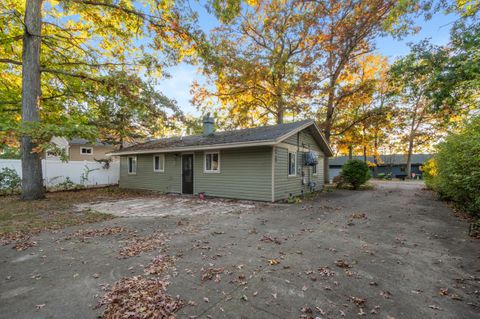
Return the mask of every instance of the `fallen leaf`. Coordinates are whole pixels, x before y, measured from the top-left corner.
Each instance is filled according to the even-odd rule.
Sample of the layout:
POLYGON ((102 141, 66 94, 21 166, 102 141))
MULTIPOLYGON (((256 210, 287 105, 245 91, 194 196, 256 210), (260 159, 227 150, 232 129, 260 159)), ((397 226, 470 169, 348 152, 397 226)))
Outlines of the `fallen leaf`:
POLYGON ((392 295, 389 291, 383 291, 379 294, 386 299, 390 299, 392 295))
POLYGON ((261 239, 260 240, 260 241, 269 243, 273 243, 278 244, 278 245, 282 243, 278 238, 267 235, 263 235, 261 239))
POLYGON ((351 267, 346 261, 342 260, 337 260, 336 262, 335 260, 335 265, 340 268, 351 268, 351 267))
POLYGON ((440 290, 439 294, 445 296, 449 294, 448 289, 449 288, 440 288, 440 290))
POLYGON ((435 310, 441 310, 443 309, 438 306, 434 305, 429 305, 428 307, 435 310))
MULTIPOLYGON (((201 277, 201 281, 211 280, 215 277, 218 276, 224 272, 226 270, 223 268, 208 268, 204 270, 203 271, 201 277)), ((216 281, 218 282, 217 279, 216 281)), ((218 279, 219 281, 219 278, 218 279)))
POLYGON ((357 307, 362 308, 365 306, 366 300, 367 299, 363 299, 358 297, 351 296, 350 299, 351 301, 357 305, 357 307))
POLYGON ((269 264, 272 265, 276 265, 280 264, 280 261, 276 259, 272 259, 268 260, 269 264))

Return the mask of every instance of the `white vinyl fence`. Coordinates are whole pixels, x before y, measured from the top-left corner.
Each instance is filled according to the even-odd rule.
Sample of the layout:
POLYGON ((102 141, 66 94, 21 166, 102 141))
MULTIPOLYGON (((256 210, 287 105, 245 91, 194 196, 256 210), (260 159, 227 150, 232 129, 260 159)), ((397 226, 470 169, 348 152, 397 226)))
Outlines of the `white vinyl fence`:
MULTIPOLYGON (((90 161, 75 161, 63 162, 57 159, 42 159, 42 167, 44 182, 46 186, 51 187, 66 181, 67 177, 74 183, 86 186, 108 185, 117 184, 119 180, 119 161, 111 161, 108 169, 103 168, 104 164, 90 161)), ((6 167, 16 170, 20 177, 22 176, 20 160, 0 159, 0 170, 6 167)))

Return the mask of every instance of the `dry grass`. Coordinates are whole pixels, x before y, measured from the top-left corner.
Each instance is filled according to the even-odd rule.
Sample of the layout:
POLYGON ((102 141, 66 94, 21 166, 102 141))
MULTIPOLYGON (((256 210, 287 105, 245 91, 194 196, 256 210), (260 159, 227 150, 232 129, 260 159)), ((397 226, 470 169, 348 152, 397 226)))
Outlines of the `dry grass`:
POLYGON ((0 238, 7 237, 13 234, 25 234, 36 233, 46 230, 58 229, 71 226, 97 222, 112 219, 113 215, 92 211, 75 211, 74 204, 104 200, 121 199, 142 196, 149 196, 151 193, 123 190, 116 187, 109 187, 107 188, 88 189, 82 190, 47 193, 46 199, 35 201, 23 201, 19 200, 18 196, 0 196, 0 238))

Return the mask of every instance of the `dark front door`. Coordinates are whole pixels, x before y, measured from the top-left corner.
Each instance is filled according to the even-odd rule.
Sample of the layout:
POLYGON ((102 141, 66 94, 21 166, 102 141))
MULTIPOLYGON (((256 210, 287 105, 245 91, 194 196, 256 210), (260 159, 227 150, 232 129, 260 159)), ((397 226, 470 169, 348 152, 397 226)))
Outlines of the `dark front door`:
POLYGON ((185 194, 193 194, 193 154, 185 154, 187 155, 182 155, 182 192, 185 194))

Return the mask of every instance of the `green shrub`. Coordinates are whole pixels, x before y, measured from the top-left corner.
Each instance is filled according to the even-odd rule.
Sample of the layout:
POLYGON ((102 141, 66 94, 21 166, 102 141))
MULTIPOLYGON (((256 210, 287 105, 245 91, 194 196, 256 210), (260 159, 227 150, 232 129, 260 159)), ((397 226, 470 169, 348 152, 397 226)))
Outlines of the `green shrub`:
POLYGON ((465 208, 469 212, 475 216, 480 217, 480 117, 476 117, 469 122, 462 131, 448 135, 444 141, 437 146, 437 153, 432 160, 426 163, 423 168, 425 179, 427 186, 438 192, 442 198, 454 201, 465 208))
POLYGON ((371 178, 370 171, 368 166, 364 161, 353 159, 348 161, 344 164, 342 168, 341 175, 346 182, 352 185, 354 189, 358 189, 361 185, 367 182, 371 178))
POLYGON ((438 179, 437 177, 436 179, 438 172, 437 163, 435 157, 433 157, 426 161, 421 167, 423 178, 427 187, 431 189, 436 190, 437 188, 435 184, 438 179))
POLYGON ((77 184, 76 184, 68 177, 66 177, 65 181, 62 182, 57 184, 56 187, 60 190, 68 190, 77 188, 77 184))
POLYGON ((10 194, 18 191, 21 187, 21 179, 19 175, 17 174, 16 170, 6 167, 4 167, 4 168, 0 170, 0 193, 3 194, 10 194))

